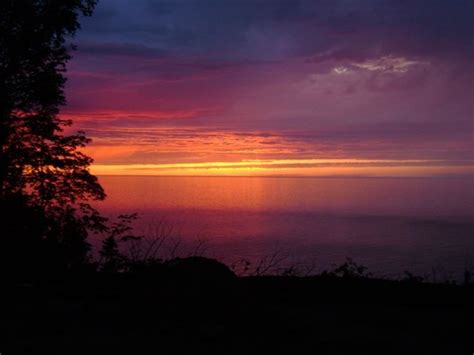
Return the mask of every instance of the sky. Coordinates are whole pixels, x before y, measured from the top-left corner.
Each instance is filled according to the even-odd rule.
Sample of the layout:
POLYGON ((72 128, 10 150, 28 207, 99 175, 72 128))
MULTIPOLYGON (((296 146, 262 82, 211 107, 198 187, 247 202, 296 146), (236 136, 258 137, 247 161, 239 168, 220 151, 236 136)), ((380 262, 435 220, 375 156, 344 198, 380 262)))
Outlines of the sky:
POLYGON ((463 175, 474 176, 473 152, 474 70, 474 1, 363 0, 183 0, 165 1, 143 0, 100 0, 93 17, 82 19, 82 29, 75 38, 78 48, 68 68, 66 89, 68 104, 62 111, 63 116, 74 120, 76 130, 84 130, 94 141, 85 151, 96 160, 91 170, 96 174, 183 175, 215 175, 416 176, 463 175))

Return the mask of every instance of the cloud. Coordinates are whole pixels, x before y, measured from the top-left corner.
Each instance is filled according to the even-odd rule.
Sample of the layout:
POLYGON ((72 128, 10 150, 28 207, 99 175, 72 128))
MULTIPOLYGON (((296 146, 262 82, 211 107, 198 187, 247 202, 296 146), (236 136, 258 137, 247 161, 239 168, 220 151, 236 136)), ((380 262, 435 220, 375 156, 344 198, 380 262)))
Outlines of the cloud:
POLYGON ((334 57, 356 60, 391 54, 399 56, 440 56, 459 55, 472 57, 474 53, 474 30, 472 24, 474 5, 472 1, 464 0, 441 1, 435 0, 428 2, 420 0, 404 1, 385 0, 357 2, 351 1, 303 0, 248 1, 182 0, 173 2, 141 0, 133 1, 101 0, 93 17, 84 21, 84 28, 80 38, 97 40, 101 38, 104 43, 134 43, 148 46, 175 54, 210 54, 216 58, 232 58, 266 60, 277 57, 312 56, 320 59, 331 52, 334 57))
POLYGON ((80 49, 81 55, 96 56, 123 56, 128 57, 151 58, 155 59, 161 57, 165 55, 164 51, 158 48, 154 48, 148 47, 144 45, 132 43, 103 43, 85 42, 81 42, 80 49))
POLYGON ((333 72, 339 75, 346 74, 350 72, 350 69, 346 68, 348 67, 342 66, 338 66, 333 68, 333 72))
POLYGON ((399 1, 257 0, 253 1, 209 0, 151 1, 101 0, 92 18, 85 19, 77 40, 80 48, 70 66, 67 88, 68 106, 63 114, 75 119, 77 128, 85 129, 95 140, 90 150, 100 163, 151 163, 156 162, 258 159, 298 159, 355 157, 376 159, 468 159, 472 154, 472 113, 474 109, 471 96, 474 73, 471 63, 474 58, 474 2, 469 0, 437 1, 399 1))
POLYGON ((339 159, 310 159, 308 160, 246 160, 235 162, 209 162, 187 163, 139 164, 129 164, 125 165, 113 164, 106 165, 98 164, 93 167, 93 173, 103 175, 127 175, 131 174, 146 175, 183 175, 200 176, 213 175, 236 176, 309 176, 332 177, 336 176, 353 177, 422 177, 445 176, 459 176, 470 177, 474 176, 474 165, 455 165, 441 161, 408 160, 361 160, 339 159))
POLYGON ((409 60, 403 57, 395 57, 391 55, 374 59, 366 60, 362 62, 353 62, 350 64, 354 67, 364 69, 370 71, 375 71, 387 73, 405 73, 413 67, 416 66, 429 65, 429 62, 426 62, 414 60, 409 60))

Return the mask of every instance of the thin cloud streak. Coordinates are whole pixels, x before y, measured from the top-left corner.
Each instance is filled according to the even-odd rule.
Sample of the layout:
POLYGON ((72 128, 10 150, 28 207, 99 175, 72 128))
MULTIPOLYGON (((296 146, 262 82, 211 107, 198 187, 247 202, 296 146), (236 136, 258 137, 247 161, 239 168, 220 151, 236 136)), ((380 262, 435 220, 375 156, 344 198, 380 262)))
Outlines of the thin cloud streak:
POLYGON ((208 175, 251 176, 269 175, 276 176, 320 176, 361 177, 365 176, 376 177, 400 177, 405 176, 413 177, 448 176, 459 176, 474 177, 474 162, 462 162, 458 165, 441 161, 415 160, 368 160, 346 159, 308 159, 306 160, 248 160, 237 162, 176 163, 168 164, 138 164, 116 165, 94 165, 94 172, 99 175, 159 175, 204 176, 208 175))

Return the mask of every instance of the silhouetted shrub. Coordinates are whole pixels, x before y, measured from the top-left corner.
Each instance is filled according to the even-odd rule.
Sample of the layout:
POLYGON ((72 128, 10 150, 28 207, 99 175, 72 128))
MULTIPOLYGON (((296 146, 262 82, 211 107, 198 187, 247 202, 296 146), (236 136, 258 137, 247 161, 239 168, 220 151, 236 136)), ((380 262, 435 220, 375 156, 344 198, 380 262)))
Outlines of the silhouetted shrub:
POLYGON ((176 258, 168 261, 164 264, 172 277, 182 280, 192 280, 202 282, 226 282, 235 279, 236 275, 224 264, 214 259, 196 256, 183 258, 176 258))
POLYGON ((401 280, 402 282, 411 283, 419 283, 423 282, 424 278, 420 276, 417 276, 412 273, 408 271, 404 271, 404 276, 401 280))
POLYGON ((331 271, 327 274, 338 277, 347 278, 367 278, 371 276, 371 273, 368 272, 368 268, 362 265, 355 262, 350 258, 346 258, 346 261, 342 264, 336 267, 331 271))

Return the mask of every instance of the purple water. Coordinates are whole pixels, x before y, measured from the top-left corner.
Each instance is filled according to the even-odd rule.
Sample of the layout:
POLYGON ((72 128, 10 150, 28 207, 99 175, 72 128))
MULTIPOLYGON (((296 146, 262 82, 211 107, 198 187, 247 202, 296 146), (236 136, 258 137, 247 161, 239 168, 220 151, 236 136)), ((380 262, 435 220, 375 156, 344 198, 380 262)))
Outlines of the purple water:
POLYGON ((472 178, 280 178, 258 177, 104 177, 100 179, 108 195, 108 199, 97 207, 107 215, 112 216, 122 213, 138 212, 140 218, 135 224, 137 232, 150 233, 151 228, 164 221, 172 230, 173 238, 179 239, 189 249, 199 246, 199 252, 231 264, 242 258, 255 262, 275 253, 284 258, 283 265, 296 264, 307 270, 315 265, 318 270, 342 262, 347 256, 366 266, 376 275, 399 277, 405 269, 420 275, 441 278, 459 278, 466 267, 474 267, 474 191, 472 178))

